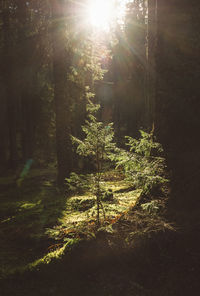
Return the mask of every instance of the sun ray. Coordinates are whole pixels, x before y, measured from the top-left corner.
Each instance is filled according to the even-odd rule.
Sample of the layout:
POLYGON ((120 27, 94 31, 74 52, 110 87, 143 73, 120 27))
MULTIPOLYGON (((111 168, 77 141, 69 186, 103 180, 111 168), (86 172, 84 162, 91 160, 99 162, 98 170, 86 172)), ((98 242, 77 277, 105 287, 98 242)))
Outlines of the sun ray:
POLYGON ((104 31, 109 31, 110 27, 117 24, 117 23, 121 23, 125 13, 126 2, 127 4, 128 0, 123 0, 119 1, 113 0, 88 0, 87 9, 87 13, 88 21, 91 26, 97 30, 104 31))

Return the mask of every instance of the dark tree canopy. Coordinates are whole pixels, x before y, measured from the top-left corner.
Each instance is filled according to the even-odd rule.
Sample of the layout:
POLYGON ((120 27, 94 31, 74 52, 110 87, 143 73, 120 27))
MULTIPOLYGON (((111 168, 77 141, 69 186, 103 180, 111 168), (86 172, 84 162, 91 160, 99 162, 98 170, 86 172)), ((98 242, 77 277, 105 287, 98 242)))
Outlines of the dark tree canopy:
POLYGON ((113 121, 116 132, 117 142, 121 143, 124 135, 137 136, 140 127, 151 130, 153 122, 157 136, 164 146, 172 169, 185 172, 185 179, 188 173, 183 167, 188 164, 189 153, 197 156, 189 161, 190 172, 197 171, 199 160, 198 146, 194 146, 199 129, 199 94, 198 79, 199 71, 198 54, 199 47, 198 18, 199 8, 194 0, 189 6, 187 1, 144 1, 140 0, 128 3, 124 26, 115 27, 114 42, 103 39, 94 47, 91 28, 80 29, 83 21, 82 8, 77 3, 61 1, 8 1, 1 1, 0 11, 1 67, 0 77, 1 103, 0 119, 1 123, 0 159, 2 172, 9 168, 16 170, 32 158, 35 166, 46 166, 50 163, 57 162, 58 168, 58 180, 60 184, 77 164, 77 157, 73 151, 70 140, 70 134, 81 136, 81 126, 85 118, 85 102, 86 87, 90 88, 91 92, 97 92, 96 100, 101 102, 101 119, 113 121), (102 40, 105 47, 111 51, 110 57, 106 60, 102 40), (100 80, 105 67, 108 71, 102 82, 94 80, 100 80))

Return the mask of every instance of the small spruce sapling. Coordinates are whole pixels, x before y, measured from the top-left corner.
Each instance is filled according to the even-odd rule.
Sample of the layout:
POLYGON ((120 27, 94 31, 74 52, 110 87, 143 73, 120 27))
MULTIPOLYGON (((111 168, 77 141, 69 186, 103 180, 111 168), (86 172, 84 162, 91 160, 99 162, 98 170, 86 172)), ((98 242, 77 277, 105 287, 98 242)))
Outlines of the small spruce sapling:
POLYGON ((137 188, 141 188, 145 194, 150 193, 153 188, 167 182, 168 180, 164 178, 165 164, 165 159, 160 156, 163 150, 160 144, 154 141, 153 132, 149 133, 140 130, 141 137, 139 139, 135 139, 131 137, 126 136, 127 141, 126 145, 130 148, 127 150, 117 148, 118 152, 114 156, 117 166, 123 168, 126 178, 129 181, 137 188))
POLYGON ((106 125, 104 123, 97 120, 96 115, 101 105, 94 104, 88 97, 87 111, 88 115, 87 114, 88 119, 85 121, 85 125, 82 126, 82 129, 86 137, 82 140, 72 136, 72 143, 77 145, 76 153, 80 155, 86 157, 90 157, 92 160, 96 168, 96 172, 94 186, 94 191, 96 196, 97 210, 97 221, 98 227, 100 224, 100 208, 101 206, 105 219, 105 214, 103 206, 101 202, 102 196, 102 190, 100 185, 102 177, 103 166, 106 160, 111 159, 112 154, 115 149, 115 144, 113 141, 114 134, 112 122, 106 125))

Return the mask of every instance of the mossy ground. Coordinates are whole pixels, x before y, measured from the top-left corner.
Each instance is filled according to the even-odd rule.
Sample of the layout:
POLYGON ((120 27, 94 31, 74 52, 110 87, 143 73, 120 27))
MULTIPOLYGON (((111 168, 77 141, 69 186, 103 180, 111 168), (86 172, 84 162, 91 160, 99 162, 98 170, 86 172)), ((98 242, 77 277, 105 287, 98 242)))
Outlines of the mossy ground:
POLYGON ((135 295, 146 296, 178 296, 199 295, 200 285, 199 276, 200 272, 199 257, 199 208, 195 207, 188 215, 183 209, 174 209, 169 216, 164 216, 159 212, 152 214, 142 210, 140 206, 133 207, 134 203, 135 192, 127 189, 122 180, 110 180, 106 178, 104 185, 115 190, 113 201, 103 203, 106 209, 114 204, 119 213, 106 210, 106 219, 109 224, 105 224, 97 233, 94 226, 95 216, 86 215, 95 206, 94 197, 90 194, 68 198, 59 193, 54 184, 55 172, 38 172, 26 179, 20 188, 17 187, 14 178, 1 179, 1 205, 0 212, 1 216, 0 233, 1 244, 0 248, 1 268, 0 291, 1 296, 97 296, 131 296, 135 295), (174 231, 167 219, 177 222, 177 230, 174 231), (72 220, 80 213, 82 218, 80 222, 72 220), (124 215, 119 207, 123 207, 124 215))
MULTIPOLYGON (((0 271, 1 277, 6 277, 17 272, 22 272, 28 269, 33 269, 41 264, 45 264, 61 256, 74 245, 83 240, 91 239, 95 237, 97 232, 96 225, 96 197, 90 193, 79 195, 70 196, 59 192, 54 183, 55 177, 55 172, 51 170, 39 171, 35 170, 19 185, 13 177, 4 178, 0 179, 2 189, 0 195, 0 214, 1 220, 0 237, 1 241, 0 250, 0 271)), ((113 197, 111 201, 102 202, 106 215, 106 219, 101 215, 101 221, 104 231, 112 231, 112 224, 116 222, 121 216, 124 213, 134 206, 142 190, 133 190, 127 191, 128 184, 122 180, 109 180, 109 174, 107 174, 106 179, 101 185, 106 189, 112 189, 113 197)), ((111 173, 110 179, 114 179, 111 173)))

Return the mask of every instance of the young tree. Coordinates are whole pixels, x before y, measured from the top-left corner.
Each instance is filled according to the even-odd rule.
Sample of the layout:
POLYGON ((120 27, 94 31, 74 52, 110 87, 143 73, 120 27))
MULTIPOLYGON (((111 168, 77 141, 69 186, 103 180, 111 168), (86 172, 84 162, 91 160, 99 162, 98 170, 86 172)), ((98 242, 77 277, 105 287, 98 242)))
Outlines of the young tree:
MULTIPOLYGON (((113 142, 114 132, 112 126, 114 124, 110 123, 104 126, 104 123, 97 120, 96 114, 100 107, 100 105, 92 103, 90 99, 89 99, 87 104, 88 120, 85 121, 85 124, 82 129, 86 137, 82 140, 72 136, 72 142, 77 145, 77 153, 82 156, 91 158, 96 168, 95 184, 94 189, 96 195, 97 211, 97 221, 98 227, 100 224, 100 205, 103 211, 103 207, 101 201, 101 188, 100 184, 102 177, 103 166, 106 160, 110 159, 110 157, 115 148, 115 143, 113 142)), ((90 92, 88 95, 91 96, 90 92)))
POLYGON ((124 149, 116 149, 119 151, 113 156, 118 168, 119 167, 123 168, 126 178, 132 185, 143 190, 143 193, 148 194, 154 189, 158 187, 167 181, 164 176, 165 170, 165 160, 162 156, 163 149, 160 143, 155 142, 153 132, 149 133, 140 130, 141 138, 137 139, 128 136, 124 137, 128 140, 126 144, 129 148, 128 151, 124 149))

